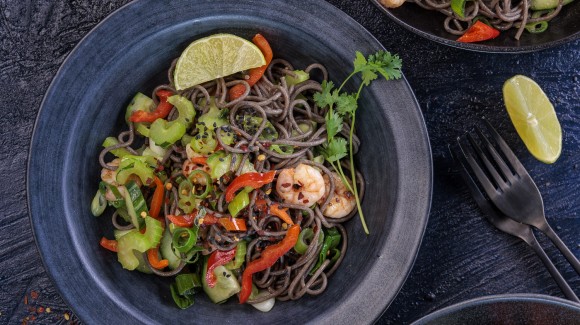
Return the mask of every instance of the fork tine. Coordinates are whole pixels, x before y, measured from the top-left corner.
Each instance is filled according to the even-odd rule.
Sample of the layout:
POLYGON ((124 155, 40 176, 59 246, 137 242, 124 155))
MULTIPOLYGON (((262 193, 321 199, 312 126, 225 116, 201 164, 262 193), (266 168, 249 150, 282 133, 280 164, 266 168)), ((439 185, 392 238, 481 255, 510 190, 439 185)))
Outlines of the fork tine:
POLYGON ((466 148, 461 144, 461 140, 458 136, 457 141, 460 149, 464 157, 470 166, 473 172, 475 173, 476 177, 483 187, 488 196, 492 197, 497 195, 497 191, 493 184, 490 181, 476 161, 471 154, 467 153, 466 148))
POLYGON ((467 167, 464 163, 466 157, 460 158, 459 154, 456 150, 449 147, 449 151, 450 151, 454 161, 458 163, 460 167, 460 172, 463 179, 465 183, 468 187, 472 196, 475 200, 477 204, 481 209, 484 213, 486 217, 488 216, 490 217, 498 215, 487 199, 486 199, 474 180, 468 172, 467 167))
POLYGON ((513 172, 509 168, 502 157, 499 154, 489 140, 487 136, 485 136, 479 127, 476 127, 476 131, 479 137, 485 144, 485 146, 492 157, 492 158, 496 163, 500 169, 504 178, 513 183, 515 179, 513 172))
POLYGON ((507 189, 507 185, 503 178, 499 174, 496 169, 489 160, 487 156, 479 146, 476 142, 474 138, 468 132, 467 137, 472 147, 476 152, 480 159, 484 164, 489 172, 492 176, 498 186, 504 191, 507 189))
POLYGON ((520 162, 513 152, 509 147, 505 141, 487 120, 484 120, 486 126, 490 133, 502 152, 509 161, 512 167, 516 172, 519 176, 529 175, 525 168, 520 162))

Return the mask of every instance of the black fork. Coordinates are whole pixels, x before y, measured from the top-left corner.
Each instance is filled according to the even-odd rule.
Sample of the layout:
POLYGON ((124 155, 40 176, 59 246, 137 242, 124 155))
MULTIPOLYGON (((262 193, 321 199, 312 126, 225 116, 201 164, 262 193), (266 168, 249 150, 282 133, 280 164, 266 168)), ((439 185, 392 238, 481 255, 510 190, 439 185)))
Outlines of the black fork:
POLYGON ((488 221, 500 230, 504 232, 519 238, 529 245, 539 257, 562 291, 568 299, 580 303, 579 299, 548 257, 534 235, 530 226, 520 223, 506 217, 488 200, 480 190, 468 171, 468 167, 465 165, 465 161, 458 152, 449 148, 451 154, 457 167, 459 167, 460 173, 472 196, 488 221))
POLYGON ((485 121, 486 126, 492 138, 484 135, 480 129, 476 128, 477 135, 483 145, 483 150, 471 134, 466 135, 467 140, 458 139, 462 154, 476 177, 479 183, 495 206, 508 217, 518 222, 533 226, 546 234, 571 264, 578 274, 580 274, 580 263, 546 221, 542 197, 536 185, 525 168, 520 162, 504 140, 489 123, 485 121), (499 153, 495 148, 499 148, 499 153))

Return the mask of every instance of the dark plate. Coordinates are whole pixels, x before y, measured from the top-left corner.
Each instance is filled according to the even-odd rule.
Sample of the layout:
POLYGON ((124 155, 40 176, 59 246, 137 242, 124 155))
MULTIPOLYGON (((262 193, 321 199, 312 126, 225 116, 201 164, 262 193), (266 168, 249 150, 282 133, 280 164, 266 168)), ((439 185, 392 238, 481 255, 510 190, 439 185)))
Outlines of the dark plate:
POLYGON ((243 0, 213 1, 176 0, 171 2, 147 0, 131 3, 109 16, 82 40, 69 56, 47 91, 35 125, 29 160, 27 185, 30 214, 36 240, 45 265, 64 298, 81 320, 89 324, 176 323, 229 323, 278 324, 286 322, 299 323, 366 323, 377 319, 394 298, 408 275, 417 253, 427 221, 432 189, 432 164, 428 137, 420 109, 406 80, 375 82, 362 96, 360 114, 357 121, 362 142, 358 165, 368 182, 363 206, 371 232, 371 236, 365 236, 357 218, 348 223, 349 249, 341 268, 330 278, 328 288, 322 295, 289 302, 279 302, 270 313, 264 313, 233 301, 217 307, 200 293, 193 308, 181 311, 174 305, 168 289, 169 279, 122 270, 115 255, 100 248, 98 243, 109 222, 91 216, 89 206, 98 185, 100 168, 97 160, 103 138, 120 131, 125 108, 136 91, 148 91, 162 78, 171 61, 194 39, 218 32, 231 32, 250 39, 257 31, 264 34, 271 43, 276 56, 288 59, 299 69, 314 61, 324 62, 334 80, 342 80, 351 69, 355 49, 369 54, 383 47, 371 35, 347 15, 325 2, 243 0))
POLYGON ((580 324, 580 305, 567 300, 550 296, 535 294, 507 294, 483 297, 463 302, 444 308, 415 321, 412 325, 434 325, 438 324, 453 325, 459 325, 468 324, 472 325, 487 324, 580 324))
POLYGON ((575 1, 563 7, 560 13, 549 24, 548 30, 539 34, 530 34, 525 30, 519 41, 514 38, 517 30, 513 29, 502 33, 496 38, 488 41, 477 43, 463 43, 455 41, 458 37, 445 31, 443 24, 445 16, 435 11, 426 10, 413 3, 406 3, 397 9, 388 9, 379 4, 379 0, 370 0, 390 18, 408 30, 428 39, 450 46, 478 52, 499 53, 518 53, 542 50, 576 40, 580 38, 580 1, 575 1))

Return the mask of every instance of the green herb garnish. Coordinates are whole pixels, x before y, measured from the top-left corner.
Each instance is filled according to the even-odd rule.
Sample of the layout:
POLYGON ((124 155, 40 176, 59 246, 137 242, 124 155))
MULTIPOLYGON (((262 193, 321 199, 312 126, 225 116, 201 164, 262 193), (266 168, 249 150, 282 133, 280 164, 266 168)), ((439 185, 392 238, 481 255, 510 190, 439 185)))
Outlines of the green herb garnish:
POLYGON ((329 107, 326 116, 327 142, 322 145, 322 153, 325 158, 337 172, 348 189, 354 194, 360 219, 365 233, 369 234, 362 210, 356 182, 353 153, 353 136, 359 97, 363 88, 382 75, 386 80, 397 79, 401 78, 401 72, 402 62, 398 55, 393 55, 387 51, 381 50, 366 57, 357 50, 354 62, 354 68, 352 72, 342 83, 339 88, 335 88, 332 81, 322 83, 322 92, 314 94, 314 100, 319 107, 329 107), (350 94, 341 91, 347 81, 360 72, 362 80, 357 92, 350 94), (348 181, 339 161, 348 155, 350 162, 351 182, 348 181), (345 120, 350 122, 348 142, 348 149, 346 139, 340 136, 345 120))

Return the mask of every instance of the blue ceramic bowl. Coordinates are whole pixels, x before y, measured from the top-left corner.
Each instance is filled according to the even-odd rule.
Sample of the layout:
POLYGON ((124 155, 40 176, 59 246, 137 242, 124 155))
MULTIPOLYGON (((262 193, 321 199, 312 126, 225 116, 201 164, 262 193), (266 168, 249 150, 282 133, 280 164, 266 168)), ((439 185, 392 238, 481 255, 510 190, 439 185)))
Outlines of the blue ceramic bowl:
POLYGON ((363 144, 358 157, 358 166, 368 181, 363 206, 371 233, 365 236, 357 219, 348 222, 349 246, 347 255, 339 270, 331 277, 328 288, 322 295, 289 302, 278 302, 271 312, 263 313, 234 301, 221 305, 214 305, 200 293, 193 307, 182 311, 174 305, 168 287, 169 279, 122 270, 114 255, 98 246, 99 239, 106 233, 109 221, 91 217, 90 203, 98 184, 99 174, 98 154, 104 137, 121 131, 124 109, 136 91, 149 91, 162 80, 171 61, 194 39, 220 32, 228 32, 249 38, 259 31, 269 40, 276 56, 288 59, 298 68, 315 61, 325 63, 333 80, 342 80, 351 69, 355 49, 367 54, 383 48, 372 36, 344 13, 322 1, 262 1, 244 0, 228 1, 198 0, 153 1, 145 0, 131 3, 109 16, 82 40, 66 60, 46 93, 34 130, 28 169, 28 196, 31 219, 38 247, 46 267, 63 297, 80 319, 89 324, 177 323, 250 323, 255 324, 304 323, 361 324, 377 319, 394 298, 411 269, 427 222, 432 188, 432 165, 427 133, 419 107, 406 80, 376 82, 361 96, 358 134, 363 144))

